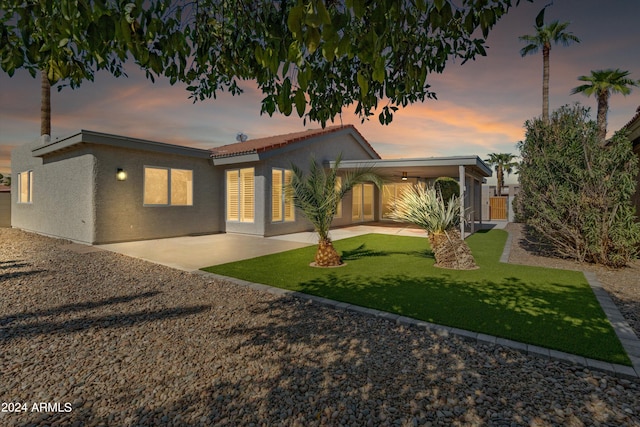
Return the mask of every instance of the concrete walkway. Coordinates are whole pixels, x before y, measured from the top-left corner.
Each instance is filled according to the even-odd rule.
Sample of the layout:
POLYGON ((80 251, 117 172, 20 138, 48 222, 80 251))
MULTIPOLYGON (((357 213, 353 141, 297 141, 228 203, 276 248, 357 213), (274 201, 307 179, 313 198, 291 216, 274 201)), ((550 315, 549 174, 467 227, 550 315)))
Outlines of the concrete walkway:
MULTIPOLYGON (((230 233, 199 236, 192 236, 98 245, 95 247, 134 257, 185 271, 191 271, 210 266, 242 260, 317 244, 317 234, 313 232, 302 232, 278 236, 266 237, 230 233)), ((420 228, 392 223, 375 223, 332 229, 329 236, 334 240, 339 240, 369 233, 374 233, 421 237, 427 237, 425 232, 420 228)), ((485 224, 486 228, 504 228, 506 222, 485 224)))

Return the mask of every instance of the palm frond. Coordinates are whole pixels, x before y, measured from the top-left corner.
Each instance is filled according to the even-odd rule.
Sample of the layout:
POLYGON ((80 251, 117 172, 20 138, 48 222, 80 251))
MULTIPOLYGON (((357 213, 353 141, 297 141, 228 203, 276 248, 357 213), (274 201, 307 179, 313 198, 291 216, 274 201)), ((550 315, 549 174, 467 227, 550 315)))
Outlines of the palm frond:
POLYGON ((438 191, 433 187, 421 185, 414 185, 395 200, 395 205, 390 215, 391 218, 397 221, 409 222, 422 228, 430 234, 436 234, 444 232, 458 225, 460 220, 460 198, 456 196, 452 196, 448 203, 444 201, 438 191))
POLYGON ((341 177, 341 183, 338 188, 338 171, 342 156, 338 156, 332 168, 326 169, 312 158, 310 162, 308 175, 304 173, 298 166, 292 165, 293 175, 290 185, 290 190, 295 206, 300 209, 305 216, 313 225, 315 230, 319 235, 320 239, 326 239, 332 222, 337 210, 338 205, 346 193, 359 183, 370 181, 375 183, 379 188, 382 184, 382 178, 375 173, 372 167, 360 168, 345 172, 341 177))

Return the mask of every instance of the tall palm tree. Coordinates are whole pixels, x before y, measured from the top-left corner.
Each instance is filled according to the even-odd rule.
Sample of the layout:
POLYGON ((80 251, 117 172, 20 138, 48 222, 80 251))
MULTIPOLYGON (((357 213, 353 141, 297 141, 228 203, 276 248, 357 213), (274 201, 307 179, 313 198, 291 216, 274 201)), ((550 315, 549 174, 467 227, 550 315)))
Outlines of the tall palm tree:
POLYGON ((41 137, 44 138, 50 137, 51 133, 51 84, 46 70, 41 70, 41 137))
POLYGON ((549 57, 552 43, 556 44, 560 43, 565 46, 569 45, 573 42, 579 43, 580 41, 577 37, 570 32, 565 32, 570 22, 562 22, 555 21, 546 25, 541 22, 535 24, 536 33, 532 35, 524 35, 519 37, 520 40, 529 43, 519 51, 522 57, 531 54, 536 54, 541 47, 543 55, 543 94, 542 117, 544 123, 548 123, 549 119, 549 57))
POLYGON ((295 204, 312 224, 319 237, 318 248, 315 258, 315 265, 324 267, 340 265, 342 262, 340 256, 335 249, 329 236, 329 230, 339 204, 345 194, 358 184, 369 181, 374 183, 380 188, 382 184, 382 178, 373 172, 373 168, 357 168, 338 177, 338 171, 341 159, 339 155, 333 167, 326 170, 313 159, 311 159, 309 173, 305 174, 298 166, 292 165, 293 175, 290 186, 287 190, 291 192, 295 204))
POLYGON ((502 195, 502 189, 504 186, 504 174, 510 175, 518 165, 518 163, 514 161, 517 157, 509 153, 491 153, 488 158, 484 160, 488 165, 494 167, 497 175, 498 187, 498 196, 502 195))
POLYGON ((606 136, 608 105, 609 99, 612 93, 620 93, 626 96, 631 92, 631 86, 640 86, 640 81, 636 81, 632 79, 628 78, 629 72, 618 69, 601 70, 591 71, 591 75, 578 77, 578 80, 589 83, 578 86, 571 91, 572 94, 581 93, 587 96, 596 95, 598 104, 597 112, 598 137, 604 143, 606 136))

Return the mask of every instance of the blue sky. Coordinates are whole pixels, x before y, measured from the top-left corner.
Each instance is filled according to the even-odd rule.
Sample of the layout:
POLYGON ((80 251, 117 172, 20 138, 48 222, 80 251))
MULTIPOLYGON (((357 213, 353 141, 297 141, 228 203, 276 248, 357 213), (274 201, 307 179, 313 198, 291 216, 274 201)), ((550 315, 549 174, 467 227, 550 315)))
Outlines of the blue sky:
MULTIPOLYGON (((517 154, 516 143, 524 137, 523 122, 541 114, 542 54, 521 58, 519 51, 524 45, 517 36, 533 33, 535 16, 548 1, 523 2, 501 20, 489 36, 487 56, 461 66, 458 62, 448 64, 443 74, 430 76, 429 81, 439 98, 399 110, 390 126, 382 126, 375 117, 363 125, 348 107, 341 116, 344 124, 353 123, 384 158, 478 155, 484 158, 490 152, 509 152, 517 154)), ((130 77, 117 79, 100 72, 93 83, 89 82, 75 90, 52 91, 52 137, 62 136, 84 129, 204 148, 235 142, 235 134, 242 132, 253 138, 304 130, 302 118, 259 115, 261 95, 250 82, 244 85, 245 93, 237 97, 225 96, 193 104, 183 86, 172 86, 160 78, 152 85, 132 64, 126 69, 130 77)), ((630 71, 632 79, 640 79, 640 27, 637 22, 640 11, 640 0, 555 0, 546 13, 546 20, 570 21, 569 30, 581 39, 581 43, 569 47, 553 46, 551 53, 550 96, 551 109, 578 101, 590 107, 595 118, 596 100, 580 95, 570 95, 571 89, 579 85, 578 77, 596 69, 617 68, 630 71)), ((0 73, 0 174, 10 171, 9 153, 13 147, 36 140, 39 135, 40 83, 25 72, 17 72, 12 78, 0 73)), ((640 103, 640 88, 636 88, 629 96, 614 95, 610 102, 608 131, 617 130, 631 119, 640 103)), ((306 128, 318 128, 319 124, 307 124, 306 128)))

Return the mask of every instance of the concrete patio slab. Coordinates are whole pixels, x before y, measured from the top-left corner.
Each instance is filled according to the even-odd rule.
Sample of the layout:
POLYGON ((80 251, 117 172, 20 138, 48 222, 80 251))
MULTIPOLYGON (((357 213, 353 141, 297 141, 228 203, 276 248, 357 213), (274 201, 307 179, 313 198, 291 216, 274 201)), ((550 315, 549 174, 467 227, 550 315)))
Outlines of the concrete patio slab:
POLYGON ((142 259, 159 264, 186 271, 192 271, 208 266, 221 264, 304 247, 313 244, 303 242, 267 239, 262 237, 228 233, 202 236, 191 236, 163 239, 108 244, 96 246, 99 248, 142 259))

